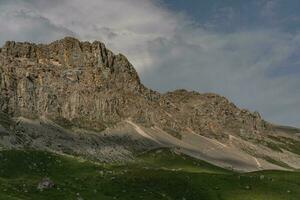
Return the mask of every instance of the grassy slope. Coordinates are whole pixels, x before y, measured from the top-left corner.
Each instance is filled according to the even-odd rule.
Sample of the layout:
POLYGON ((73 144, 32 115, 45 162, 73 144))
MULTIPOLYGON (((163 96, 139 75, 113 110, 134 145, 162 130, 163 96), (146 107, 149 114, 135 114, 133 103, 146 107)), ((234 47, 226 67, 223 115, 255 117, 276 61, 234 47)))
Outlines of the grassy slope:
POLYGON ((243 174, 237 174, 185 156, 178 155, 167 150, 158 150, 149 152, 140 156, 137 162, 122 166, 98 165, 87 162, 83 162, 79 160, 43 152, 31 151, 6 151, 0 152, 0 199, 6 200, 29 199, 35 200, 60 199, 66 200, 81 197, 86 200, 93 199, 109 200, 112 199, 131 199, 156 200, 160 199, 213 200, 262 200, 266 199, 271 200, 299 200, 300 194, 300 172, 281 172, 271 171, 243 174), (38 182, 44 177, 49 177, 56 183, 56 187, 42 192, 36 190, 38 182))

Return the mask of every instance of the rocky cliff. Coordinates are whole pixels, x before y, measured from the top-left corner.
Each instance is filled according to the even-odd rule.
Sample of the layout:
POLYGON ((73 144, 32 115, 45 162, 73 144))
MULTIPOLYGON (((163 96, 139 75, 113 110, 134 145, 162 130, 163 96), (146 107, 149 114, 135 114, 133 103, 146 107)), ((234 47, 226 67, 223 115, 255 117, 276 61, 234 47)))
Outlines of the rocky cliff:
POLYGON ((36 118, 43 116, 53 120, 69 123, 74 123, 103 129, 108 126, 130 116, 134 116, 140 105, 137 103, 145 104, 158 96, 152 91, 147 89, 142 85, 134 68, 123 55, 115 55, 110 51, 105 48, 104 44, 97 42, 92 43, 84 42, 80 42, 73 38, 67 38, 47 45, 39 45, 24 43, 7 42, 1 50, 0 58, 1 88, 0 107, 3 112, 7 113, 11 116, 22 116, 30 118, 36 118))
POLYGON ((210 137, 220 137, 225 130, 232 131, 243 129, 250 133, 266 129, 266 124, 258 114, 239 109, 226 99, 214 94, 202 94, 180 90, 163 94, 148 89, 142 85, 134 68, 123 55, 115 55, 100 42, 81 42, 76 39, 68 37, 48 45, 24 43, 7 42, 1 50, 0 57, 0 81, 1 85, 0 110, 14 117, 19 116, 30 118, 38 118, 42 116, 52 120, 69 124, 75 124, 95 128, 103 129, 125 119, 131 118, 135 121, 149 126, 156 125, 179 137, 188 127, 200 134, 204 134, 210 137))
POLYGON ((13 42, 7 42, 0 50, 0 112, 11 120, 22 117, 30 120, 47 119, 64 128, 78 128, 100 132, 110 129, 125 121, 131 122, 145 128, 160 130, 180 140, 188 134, 192 133, 224 143, 231 142, 231 137, 248 138, 257 141, 276 130, 274 126, 264 121, 258 113, 254 113, 238 108, 225 98, 215 94, 203 94, 181 90, 161 94, 145 87, 141 82, 136 71, 124 55, 116 55, 106 48, 103 43, 96 41, 92 43, 88 42, 81 42, 75 38, 67 37, 49 44, 37 44, 13 42))

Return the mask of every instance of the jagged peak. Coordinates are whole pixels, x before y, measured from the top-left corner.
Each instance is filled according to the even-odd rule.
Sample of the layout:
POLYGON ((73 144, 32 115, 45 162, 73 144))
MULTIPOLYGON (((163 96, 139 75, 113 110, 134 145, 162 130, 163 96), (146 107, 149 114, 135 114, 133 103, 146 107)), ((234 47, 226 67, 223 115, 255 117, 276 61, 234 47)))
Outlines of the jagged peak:
POLYGON ((44 63, 48 64, 49 62, 53 61, 59 64, 71 67, 82 67, 87 66, 107 68, 112 72, 116 71, 121 72, 127 72, 134 76, 139 82, 139 78, 136 71, 132 65, 128 60, 123 54, 115 54, 107 48, 103 42, 97 40, 92 42, 86 41, 81 41, 74 37, 67 36, 59 40, 46 44, 38 44, 26 42, 7 41, 4 45, 0 50, 0 54, 5 57, 18 58, 25 58, 40 63, 44 63))
POLYGON ((14 48, 18 46, 38 46, 43 45, 47 46, 60 43, 61 44, 68 44, 66 43, 73 44, 81 44, 85 43, 90 44, 94 44, 92 43, 104 45, 104 43, 100 41, 96 40, 91 43, 90 41, 82 41, 77 38, 71 36, 67 36, 61 39, 56 40, 49 43, 37 43, 25 41, 23 42, 11 40, 6 41, 2 47, 2 49, 5 48, 14 48))
POLYGON ((2 60, 14 60, 19 62, 18 67, 27 67, 29 62, 31 66, 36 69, 42 67, 51 68, 54 70, 59 68, 59 71, 77 70, 78 69, 83 70, 88 69, 91 77, 94 72, 90 70, 98 70, 102 73, 101 77, 118 85, 119 88, 124 87, 121 85, 126 85, 133 88, 137 92, 143 91, 145 93, 149 93, 149 89, 148 89, 142 85, 137 72, 133 66, 123 54, 114 54, 113 52, 106 48, 105 44, 100 41, 80 41, 79 39, 72 37, 66 37, 47 44, 38 44, 27 42, 23 42, 7 41, 1 50, 0 55, 2 60))
POLYGON ((6 56, 16 57, 20 57, 31 58, 28 56, 37 56, 35 55, 29 55, 28 52, 31 51, 43 51, 52 50, 56 47, 58 47, 62 50, 67 51, 76 49, 82 51, 89 51, 93 48, 103 49, 104 50, 109 52, 113 54, 110 50, 106 49, 106 47, 104 43, 99 41, 95 41, 91 43, 88 41, 80 41, 78 38, 68 36, 63 38, 47 44, 41 43, 38 44, 29 42, 28 42, 6 41, 4 45, 2 47, 0 52, 6 56))
POLYGON ((79 47, 82 51, 86 50, 90 50, 91 47, 95 48, 104 49, 107 51, 111 51, 109 50, 108 50, 103 42, 96 40, 92 42, 88 41, 81 41, 78 39, 74 37, 73 37, 68 36, 50 43, 46 46, 53 46, 60 45, 65 48, 65 50, 73 49, 74 48, 79 47))
POLYGON ((63 42, 64 43, 66 42, 69 43, 67 42, 72 43, 80 43, 82 42, 78 39, 74 37, 70 36, 67 36, 59 40, 53 41, 56 42, 63 42))

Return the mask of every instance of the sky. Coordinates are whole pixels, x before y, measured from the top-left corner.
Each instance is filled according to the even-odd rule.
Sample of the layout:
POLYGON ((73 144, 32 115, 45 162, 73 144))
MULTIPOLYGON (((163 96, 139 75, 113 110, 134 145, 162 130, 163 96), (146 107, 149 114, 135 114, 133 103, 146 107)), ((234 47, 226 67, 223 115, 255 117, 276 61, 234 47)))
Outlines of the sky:
POLYGON ((47 43, 68 36, 90 41, 99 40, 105 43, 107 47, 117 53, 121 53, 127 56, 138 72, 143 83, 150 88, 163 92, 183 88, 197 91, 201 93, 210 92, 217 93, 226 97, 240 107, 255 111, 259 111, 265 120, 275 123, 300 127, 300 0, 294 0, 187 0, 50 0, 0 0, 0 43, 1 47, 7 40, 47 43))

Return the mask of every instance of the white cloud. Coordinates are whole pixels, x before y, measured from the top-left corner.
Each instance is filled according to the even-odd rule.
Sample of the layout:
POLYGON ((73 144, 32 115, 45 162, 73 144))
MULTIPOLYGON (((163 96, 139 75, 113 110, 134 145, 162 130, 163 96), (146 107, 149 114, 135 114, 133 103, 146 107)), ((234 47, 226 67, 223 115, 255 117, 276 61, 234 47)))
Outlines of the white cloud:
MULTIPOLYGON (((31 0, 25 1, 7 0, 0 2, 0 43, 9 40, 51 41, 67 35, 72 35, 84 40, 103 40, 111 50, 127 55, 140 73, 143 80, 147 85, 163 91, 178 88, 185 88, 197 90, 201 92, 216 92, 228 97, 240 106, 260 111, 269 120, 276 122, 300 126, 300 93, 299 89, 300 81, 297 75, 275 76, 270 75, 274 69, 288 62, 289 57, 300 50, 300 34, 290 34, 274 29, 247 30, 230 33, 223 33, 210 31, 200 28, 185 16, 179 15, 163 8, 158 0, 89 0, 85 1, 75 0, 52 1, 40 0, 31 0)), ((223 11, 232 15, 235 15, 230 8, 223 11)))

